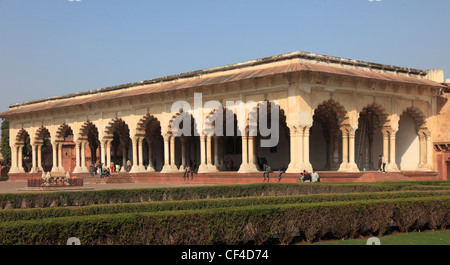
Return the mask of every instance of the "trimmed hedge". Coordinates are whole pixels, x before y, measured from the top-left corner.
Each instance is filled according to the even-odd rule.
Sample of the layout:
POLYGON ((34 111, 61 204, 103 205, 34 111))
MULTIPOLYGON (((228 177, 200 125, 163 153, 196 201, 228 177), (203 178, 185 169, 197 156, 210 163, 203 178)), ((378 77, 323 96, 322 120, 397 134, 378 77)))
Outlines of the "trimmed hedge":
POLYGON ((124 203, 151 201, 184 200, 212 198, 225 198, 259 196, 276 196, 309 194, 332 193, 375 192, 387 191, 410 190, 448 190, 450 186, 444 181, 425 181, 423 182, 364 183, 293 183, 276 183, 270 184, 266 183, 241 185, 209 186, 170 188, 137 189, 117 190, 84 191, 29 193, 0 194, 0 208, 29 208, 57 206, 78 206, 95 204, 124 203))
POLYGON ((286 244, 291 243, 295 232, 299 232, 309 242, 327 235, 337 238, 353 238, 361 235, 384 234, 390 226, 392 220, 396 222, 402 230, 419 229, 426 226, 432 229, 444 229, 450 225, 450 195, 429 197, 352 201, 250 206, 234 208, 221 208, 179 211, 167 211, 147 213, 128 213, 52 218, 27 221, 7 222, 0 224, 0 245, 17 244, 65 244, 70 237, 78 237, 83 245, 96 244, 134 244, 181 245, 232 244, 247 243, 250 239, 256 244, 261 244, 267 241, 272 235, 277 234, 281 243, 286 244))
POLYGON ((276 196, 254 197, 219 199, 207 199, 176 201, 166 201, 112 204, 82 206, 64 207, 35 208, 31 209, 9 209, 0 211, 0 220, 4 222, 23 220, 27 220, 71 216, 75 216, 105 214, 130 213, 137 212, 148 212, 203 209, 252 206, 261 205, 289 204, 304 203, 310 203, 332 201, 372 200, 377 199, 391 199, 417 197, 424 197, 450 195, 450 190, 444 191, 410 191, 388 192, 364 193, 330 194, 300 195, 276 196))

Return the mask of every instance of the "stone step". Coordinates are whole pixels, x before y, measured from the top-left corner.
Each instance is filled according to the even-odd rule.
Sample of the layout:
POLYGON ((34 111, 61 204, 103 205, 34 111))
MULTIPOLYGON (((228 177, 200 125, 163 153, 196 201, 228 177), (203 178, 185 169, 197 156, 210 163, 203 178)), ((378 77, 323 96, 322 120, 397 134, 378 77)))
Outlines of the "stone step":
POLYGON ((408 181, 412 179, 406 176, 401 172, 385 172, 387 173, 379 172, 365 172, 362 176, 355 180, 355 182, 370 182, 391 181, 408 181))

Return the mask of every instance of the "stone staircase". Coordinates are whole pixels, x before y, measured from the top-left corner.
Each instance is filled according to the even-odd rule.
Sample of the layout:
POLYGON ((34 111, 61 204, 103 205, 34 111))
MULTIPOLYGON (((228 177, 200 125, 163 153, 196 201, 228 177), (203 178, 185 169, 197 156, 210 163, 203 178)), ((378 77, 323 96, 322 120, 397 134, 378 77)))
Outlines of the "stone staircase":
POLYGON ((124 174, 112 173, 110 176, 105 179, 105 183, 110 184, 131 183, 134 183, 134 181, 131 175, 127 174, 124 174))
POLYGON ((360 177, 353 182, 371 182, 392 181, 409 181, 414 180, 409 177, 405 176, 402 172, 387 172, 385 173, 377 171, 369 171, 371 172, 366 172, 360 177))

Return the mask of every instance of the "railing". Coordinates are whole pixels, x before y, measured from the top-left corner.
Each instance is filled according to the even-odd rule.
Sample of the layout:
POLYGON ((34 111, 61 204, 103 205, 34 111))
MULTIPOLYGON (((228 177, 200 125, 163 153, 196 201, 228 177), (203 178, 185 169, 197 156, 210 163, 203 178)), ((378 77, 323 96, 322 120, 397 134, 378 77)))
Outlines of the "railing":
POLYGON ((67 183, 65 178, 61 177, 50 177, 47 182, 42 178, 36 178, 28 179, 28 187, 62 187, 79 186, 83 186, 83 179, 77 178, 69 178, 67 183))

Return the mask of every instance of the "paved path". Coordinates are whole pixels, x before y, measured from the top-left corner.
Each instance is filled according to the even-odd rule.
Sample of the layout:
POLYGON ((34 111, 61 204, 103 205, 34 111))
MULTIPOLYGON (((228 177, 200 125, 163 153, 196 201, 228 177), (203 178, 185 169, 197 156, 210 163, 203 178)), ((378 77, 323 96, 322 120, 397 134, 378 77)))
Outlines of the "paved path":
MULTIPOLYGON (((120 189, 127 189, 148 188, 171 187, 201 186, 212 185, 216 185, 218 184, 186 183, 187 184, 181 183, 127 183, 123 184, 85 184, 84 187, 89 188, 93 188, 93 190, 97 190, 120 189)), ((8 182, 0 181, 0 193, 16 193, 31 192, 29 191, 22 191, 18 189, 23 189, 27 187, 27 182, 8 182)), ((32 191, 35 192, 40 192, 38 191, 32 191)), ((220 185, 225 185, 224 183, 220 185)))

